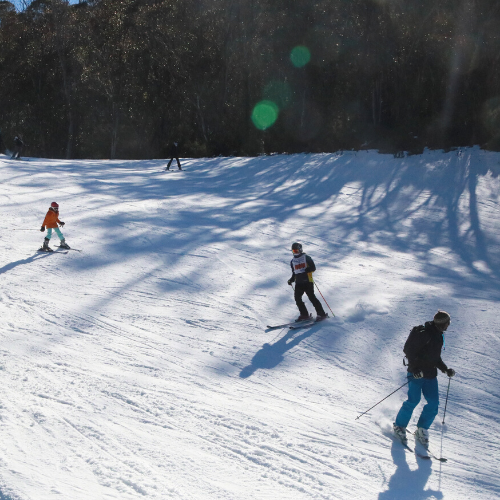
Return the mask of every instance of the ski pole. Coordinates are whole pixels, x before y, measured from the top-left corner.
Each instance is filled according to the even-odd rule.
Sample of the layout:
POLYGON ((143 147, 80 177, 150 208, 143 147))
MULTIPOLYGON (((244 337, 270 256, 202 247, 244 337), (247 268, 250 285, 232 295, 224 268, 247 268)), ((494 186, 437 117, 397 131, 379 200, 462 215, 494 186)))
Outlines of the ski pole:
POLYGON ((332 314, 333 317, 335 317, 335 315, 330 307, 328 303, 321 292, 317 284, 316 283, 315 281, 314 284, 315 284, 317 289, 318 289, 318 291, 322 297, 324 301, 330 310, 332 314))
POLYGON ((445 422, 445 418, 447 405, 449 392, 451 380, 451 377, 449 377, 449 382, 447 391, 446 400, 444 411, 442 424, 446 423, 445 422))
POLYGON ((15 229, 11 229, 14 230, 29 231, 39 231, 39 229, 29 229, 13 228, 15 229))
POLYGON ((379 404, 406 385, 409 384, 410 380, 409 380, 404 384, 402 385, 397 389, 384 398, 373 406, 361 414, 357 417, 356 416, 356 420, 358 419, 363 415, 367 413, 372 409, 379 404))

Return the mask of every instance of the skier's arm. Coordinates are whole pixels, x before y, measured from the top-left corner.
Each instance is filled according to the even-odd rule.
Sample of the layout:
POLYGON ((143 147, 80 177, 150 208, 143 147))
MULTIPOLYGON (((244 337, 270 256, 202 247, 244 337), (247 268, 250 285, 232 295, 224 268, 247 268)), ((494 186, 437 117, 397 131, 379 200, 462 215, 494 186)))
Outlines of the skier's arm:
POLYGON ((292 272, 292 275, 290 279, 288 280, 288 284, 290 284, 291 285, 294 281, 295 283, 295 274, 292 261, 291 260, 290 264, 292 272))
POLYGON ((307 255, 306 256, 306 262, 307 266, 305 270, 306 273, 311 273, 315 271, 316 269, 315 265, 311 257, 307 255))
POLYGON ((446 373, 448 369, 447 365, 446 365, 440 357, 438 363, 436 364, 436 368, 440 369, 443 373, 446 373))

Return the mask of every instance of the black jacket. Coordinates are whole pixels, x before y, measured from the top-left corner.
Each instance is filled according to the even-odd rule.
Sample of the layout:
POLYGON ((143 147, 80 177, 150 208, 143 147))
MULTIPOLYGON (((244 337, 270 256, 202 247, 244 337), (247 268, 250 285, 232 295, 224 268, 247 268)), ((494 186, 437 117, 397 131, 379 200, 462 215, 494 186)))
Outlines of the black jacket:
MULTIPOLYGON (((302 283, 307 283, 312 282, 312 278, 310 278, 308 273, 313 273, 316 269, 315 264, 310 256, 306 254, 306 268, 304 272, 296 274, 294 269, 293 262, 293 258, 290 263, 292 273, 291 282, 302 283)), ((296 257, 304 256, 304 253, 302 253, 296 257)))
POLYGON ((441 360, 441 352, 443 344, 443 333, 435 325, 433 321, 425 322, 425 326, 421 325, 413 328, 406 342, 403 350, 408 360, 408 372, 415 373, 422 371, 425 378, 435 378, 437 375, 437 368, 444 372, 447 370, 447 365, 441 360))
POLYGON ((174 142, 171 146, 170 151, 170 156, 174 158, 177 158, 179 155, 178 151, 178 147, 174 142))

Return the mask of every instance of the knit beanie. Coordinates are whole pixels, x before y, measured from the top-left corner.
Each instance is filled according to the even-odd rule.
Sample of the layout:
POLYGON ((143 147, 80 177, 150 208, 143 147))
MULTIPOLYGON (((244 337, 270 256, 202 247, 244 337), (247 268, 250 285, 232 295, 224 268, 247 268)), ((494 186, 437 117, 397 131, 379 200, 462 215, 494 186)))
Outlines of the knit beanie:
POLYGON ((436 325, 443 325, 447 323, 451 322, 451 318, 449 314, 448 313, 444 311, 438 310, 438 312, 434 315, 434 319, 433 320, 436 325))

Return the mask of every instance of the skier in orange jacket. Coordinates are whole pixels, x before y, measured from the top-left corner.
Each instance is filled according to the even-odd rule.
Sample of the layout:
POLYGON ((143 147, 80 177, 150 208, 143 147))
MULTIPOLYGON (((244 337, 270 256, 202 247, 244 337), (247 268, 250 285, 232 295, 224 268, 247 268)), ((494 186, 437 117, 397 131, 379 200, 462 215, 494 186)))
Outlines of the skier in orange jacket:
POLYGON ((47 227, 47 235, 44 239, 43 245, 39 250, 49 252, 53 251, 49 246, 49 242, 51 238, 52 234, 53 228, 60 240, 60 248, 70 249, 69 245, 65 242, 65 238, 59 228, 58 224, 62 227, 65 223, 59 220, 59 206, 56 202, 52 202, 50 207, 46 215, 40 230, 43 233, 47 227))

